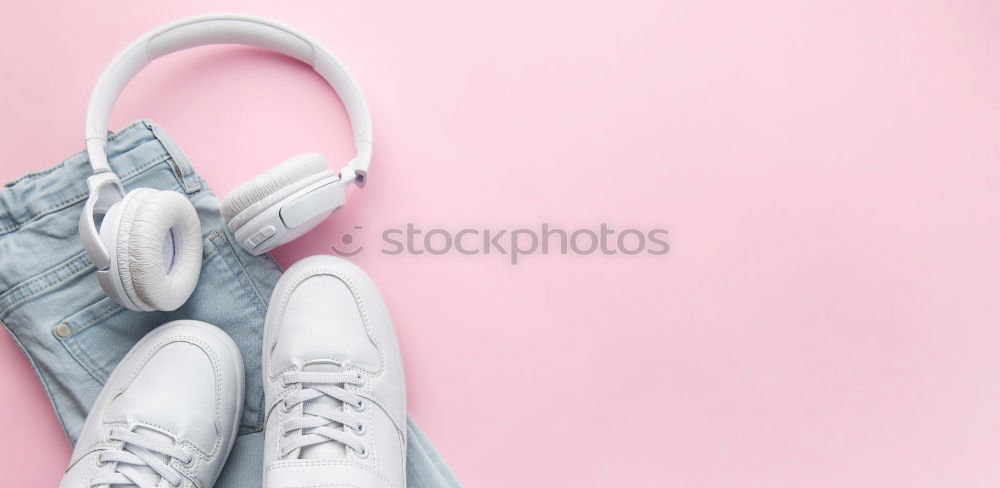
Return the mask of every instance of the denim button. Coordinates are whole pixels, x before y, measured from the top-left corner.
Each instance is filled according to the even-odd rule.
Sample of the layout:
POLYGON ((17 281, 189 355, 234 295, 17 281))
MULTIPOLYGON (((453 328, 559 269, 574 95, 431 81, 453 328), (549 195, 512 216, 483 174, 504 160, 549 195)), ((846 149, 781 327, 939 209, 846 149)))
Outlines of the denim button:
POLYGON ((61 323, 56 327, 54 331, 57 337, 64 339, 70 336, 72 332, 71 328, 65 323, 61 323))

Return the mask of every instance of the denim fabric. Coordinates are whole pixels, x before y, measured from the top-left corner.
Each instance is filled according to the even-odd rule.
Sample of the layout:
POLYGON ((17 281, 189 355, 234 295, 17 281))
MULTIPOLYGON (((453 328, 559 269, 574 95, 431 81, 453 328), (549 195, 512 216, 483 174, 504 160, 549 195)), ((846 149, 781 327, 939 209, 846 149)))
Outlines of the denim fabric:
MULTIPOLYGON (((116 364, 145 333, 166 322, 178 319, 196 319, 214 324, 227 332, 240 346, 246 369, 246 395, 240 433, 217 487, 242 488, 261 485, 264 411, 260 361, 263 324, 269 297, 282 270, 270 256, 253 257, 234 244, 233 237, 222 221, 218 200, 171 139, 152 123, 140 121, 109 137, 108 152, 111 165, 128 190, 140 187, 175 190, 192 200, 201 220, 204 248, 201 276, 196 292, 184 306, 173 312, 134 312, 117 305, 104 295, 97 281, 94 267, 85 255, 78 233, 78 219, 87 195, 85 179, 91 173, 86 153, 79 153, 48 170, 26 175, 6 185, 0 193, 0 319, 31 361, 71 442, 75 442, 89 409, 116 364)), ((459 485, 433 447, 412 421, 408 425, 407 480, 411 488, 459 485)))

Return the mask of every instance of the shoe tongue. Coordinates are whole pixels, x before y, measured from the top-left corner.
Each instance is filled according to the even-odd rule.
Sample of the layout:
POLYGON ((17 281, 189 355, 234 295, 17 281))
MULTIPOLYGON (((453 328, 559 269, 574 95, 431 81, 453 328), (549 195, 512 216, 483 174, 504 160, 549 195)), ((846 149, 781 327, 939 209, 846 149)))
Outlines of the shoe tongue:
MULTIPOLYGON (((173 444, 175 439, 159 431, 140 426, 133 429, 133 432, 153 440, 173 444)), ((149 476, 155 482, 159 482, 161 477, 153 469, 148 466, 141 466, 129 465, 128 467, 145 476, 149 476)), ((152 454, 157 458, 168 465, 170 461, 169 456, 158 454, 152 454)))
MULTIPOLYGON (((324 443, 308 446, 301 448, 298 457, 300 459, 340 459, 346 457, 346 447, 341 443, 334 441, 329 441, 324 443)), ((307 372, 339 372, 343 370, 338 364, 326 361, 314 361, 303 366, 302 371, 307 372)), ((308 402, 320 406, 324 406, 335 409, 344 409, 343 402, 327 396, 323 396, 308 402)), ((343 425, 337 428, 343 429, 343 425)), ((334 428, 331 424, 329 427, 334 428)), ((304 432, 308 433, 308 429, 304 432)))

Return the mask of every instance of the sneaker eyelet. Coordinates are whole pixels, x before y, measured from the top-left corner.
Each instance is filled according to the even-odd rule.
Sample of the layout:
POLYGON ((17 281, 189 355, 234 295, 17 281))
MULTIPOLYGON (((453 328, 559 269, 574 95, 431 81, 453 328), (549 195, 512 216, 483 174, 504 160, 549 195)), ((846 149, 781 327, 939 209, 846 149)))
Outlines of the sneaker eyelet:
POLYGON ((356 426, 350 426, 351 430, 357 435, 362 436, 366 434, 367 433, 367 429, 365 424, 364 423, 360 423, 356 426))
POLYGON ((366 404, 363 399, 359 399, 359 401, 355 404, 356 403, 351 403, 350 405, 352 409, 358 412, 363 412, 366 408, 366 404))
POLYGON ((366 448, 368 447, 361 447, 363 448, 359 451, 355 451, 355 455, 359 458, 361 459, 365 459, 369 457, 370 453, 370 451, 366 448))

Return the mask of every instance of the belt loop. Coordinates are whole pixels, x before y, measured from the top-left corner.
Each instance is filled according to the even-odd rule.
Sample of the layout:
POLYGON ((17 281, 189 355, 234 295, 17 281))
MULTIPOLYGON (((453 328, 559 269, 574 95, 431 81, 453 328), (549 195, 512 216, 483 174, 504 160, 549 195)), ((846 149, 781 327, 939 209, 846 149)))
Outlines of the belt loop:
POLYGON ((143 121, 146 125, 165 148, 171 159, 171 163, 175 172, 184 188, 185 192, 189 194, 199 192, 202 188, 200 179, 190 162, 181 150, 179 146, 158 126, 147 121, 143 121))

